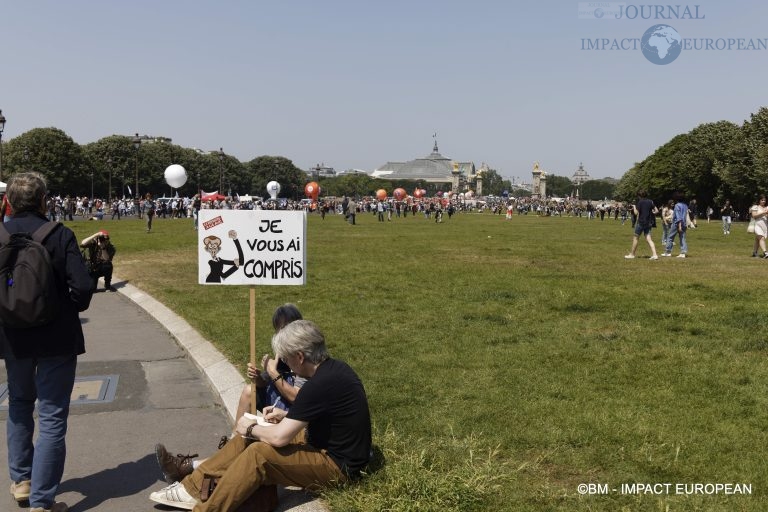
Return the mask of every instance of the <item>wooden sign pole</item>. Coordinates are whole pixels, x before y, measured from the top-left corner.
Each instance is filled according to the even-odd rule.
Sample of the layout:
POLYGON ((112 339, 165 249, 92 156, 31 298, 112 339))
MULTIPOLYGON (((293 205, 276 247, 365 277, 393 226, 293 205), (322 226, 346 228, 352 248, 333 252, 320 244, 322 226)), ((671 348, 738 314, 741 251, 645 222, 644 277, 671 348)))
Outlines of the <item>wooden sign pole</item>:
MULTIPOLYGON (((255 295, 255 286, 251 286, 249 296, 250 294, 250 361, 253 366, 256 367, 256 318, 255 295)), ((252 380, 250 385, 251 387, 251 413, 256 415, 257 411, 256 409, 257 393, 255 380, 252 380)))

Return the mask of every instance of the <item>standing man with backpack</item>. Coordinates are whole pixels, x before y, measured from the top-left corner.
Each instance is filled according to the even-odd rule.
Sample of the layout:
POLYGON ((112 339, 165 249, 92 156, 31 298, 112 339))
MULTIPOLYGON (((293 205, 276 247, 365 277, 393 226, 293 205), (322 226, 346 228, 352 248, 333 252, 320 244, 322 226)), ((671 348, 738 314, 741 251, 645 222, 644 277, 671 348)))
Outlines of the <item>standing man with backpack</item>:
POLYGON ((85 352, 84 337, 78 313, 89 308, 92 282, 73 232, 61 224, 49 224, 45 217, 46 205, 46 181, 40 173, 24 172, 12 176, 7 187, 7 196, 14 212, 13 217, 0 227, 4 235, 0 244, 0 357, 4 358, 7 375, 9 410, 7 422, 8 465, 11 479, 10 493, 17 502, 29 502, 30 512, 66 512, 69 508, 63 503, 56 503, 55 498, 63 473, 66 450, 65 440, 71 392, 73 388, 78 355, 85 352), (41 259, 44 263, 41 282, 52 283, 52 291, 34 290, 35 285, 25 278, 41 259), (34 306, 38 308, 37 318, 23 316, 28 309, 13 306, 18 297, 36 292, 34 306), (37 442, 33 444, 35 425, 34 413, 36 400, 39 425, 37 442), (38 229, 47 230, 54 227, 40 243, 38 229), (22 263, 30 265, 25 271, 22 263))

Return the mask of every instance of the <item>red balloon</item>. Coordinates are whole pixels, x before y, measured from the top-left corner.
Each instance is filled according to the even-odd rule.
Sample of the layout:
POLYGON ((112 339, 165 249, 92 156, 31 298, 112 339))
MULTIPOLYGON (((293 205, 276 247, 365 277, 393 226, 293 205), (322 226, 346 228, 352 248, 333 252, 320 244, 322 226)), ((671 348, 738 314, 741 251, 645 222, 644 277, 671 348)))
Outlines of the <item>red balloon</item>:
POLYGON ((423 192, 422 190, 417 188, 417 189, 414 190, 413 197, 417 198, 421 198, 423 196, 423 192))
POLYGON ((305 194, 309 199, 317 200, 320 189, 319 185, 315 182, 310 182, 305 185, 305 194))
POLYGON ((379 201, 384 201, 387 197, 387 193, 385 189, 380 189, 376 191, 376 196, 379 201))
POLYGON ((400 201, 404 199, 406 197, 407 193, 405 189, 401 188, 398 188, 393 191, 393 195, 396 200, 400 201))

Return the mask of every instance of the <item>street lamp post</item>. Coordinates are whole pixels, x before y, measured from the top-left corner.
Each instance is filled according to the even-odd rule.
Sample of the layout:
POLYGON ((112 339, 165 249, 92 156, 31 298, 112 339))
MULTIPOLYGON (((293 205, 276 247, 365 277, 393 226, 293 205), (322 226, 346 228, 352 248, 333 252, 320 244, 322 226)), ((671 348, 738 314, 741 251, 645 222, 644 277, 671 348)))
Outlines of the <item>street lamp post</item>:
POLYGON ((90 174, 91 182, 91 186, 90 203, 93 204, 94 194, 94 172, 92 168, 90 174))
POLYGON ((135 191, 134 193, 135 197, 139 197, 139 171, 138 160, 139 150, 142 142, 137 132, 135 136, 132 140, 133 146, 135 150, 135 191))
POLYGON ((222 195, 223 189, 223 164, 225 156, 225 153, 223 152, 223 148, 220 147, 220 150, 218 156, 219 156, 220 166, 220 172, 219 189, 218 193, 222 195))
POLYGON ((112 197, 111 196, 112 189, 111 188, 112 166, 112 160, 110 156, 106 161, 106 162, 108 169, 108 176, 109 174, 108 183, 108 188, 107 201, 111 202, 112 197))
POLYGON ((0 180, 2 180, 2 134, 4 130, 6 119, 2 114, 2 110, 0 110, 0 180))
POLYGON ((136 205, 137 213, 138 217, 141 218, 140 200, 139 191, 138 164, 139 149, 141 145, 141 140, 137 132, 132 141, 135 151, 135 199, 134 204, 136 205))

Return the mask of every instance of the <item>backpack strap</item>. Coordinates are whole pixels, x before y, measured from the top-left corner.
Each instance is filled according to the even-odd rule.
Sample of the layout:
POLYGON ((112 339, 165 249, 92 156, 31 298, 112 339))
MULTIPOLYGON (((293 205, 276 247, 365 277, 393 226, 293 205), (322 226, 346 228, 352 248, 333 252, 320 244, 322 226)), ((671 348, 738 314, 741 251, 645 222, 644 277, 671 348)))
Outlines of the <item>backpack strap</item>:
MULTIPOLYGON (((60 225, 60 222, 49 221, 42 225, 31 235, 33 240, 41 244, 45 241, 45 240, 52 232, 55 229, 60 225)), ((2 236, 0 233, 0 237, 2 236)))

